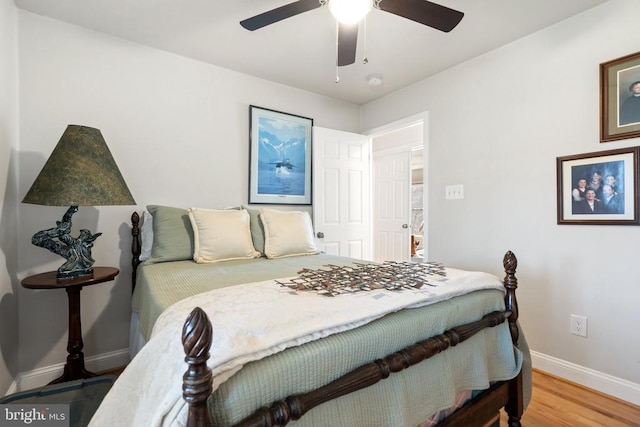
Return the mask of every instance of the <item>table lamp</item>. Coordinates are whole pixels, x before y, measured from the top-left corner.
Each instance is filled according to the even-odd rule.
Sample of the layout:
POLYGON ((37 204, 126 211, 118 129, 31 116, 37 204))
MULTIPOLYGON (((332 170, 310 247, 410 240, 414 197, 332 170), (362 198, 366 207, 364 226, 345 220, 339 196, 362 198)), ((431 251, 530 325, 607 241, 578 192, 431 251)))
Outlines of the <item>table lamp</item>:
POLYGON ((45 248, 67 260, 56 272, 59 280, 92 275, 94 260, 91 255, 92 244, 102 233, 93 233, 83 228, 76 239, 70 236, 72 215, 77 211, 79 206, 136 205, 133 198, 113 158, 99 129, 77 125, 68 125, 58 143, 22 202, 50 206, 70 206, 60 221, 56 221, 56 227, 38 232, 32 238, 32 244, 45 248))

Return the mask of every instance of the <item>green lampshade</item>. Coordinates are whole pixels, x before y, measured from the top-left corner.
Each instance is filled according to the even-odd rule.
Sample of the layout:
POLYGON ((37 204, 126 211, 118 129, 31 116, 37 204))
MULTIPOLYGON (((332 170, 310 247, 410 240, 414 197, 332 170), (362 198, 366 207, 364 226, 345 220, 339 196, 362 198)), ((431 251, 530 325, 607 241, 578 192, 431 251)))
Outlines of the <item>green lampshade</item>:
POLYGON ((22 201, 24 203, 52 206, 77 206, 132 205, 136 204, 123 178, 99 129, 69 124, 40 173, 22 201))
POLYGON ((70 237, 72 216, 81 206, 116 205, 135 205, 134 200, 99 130, 87 126, 69 125, 66 129, 43 168, 23 200, 24 203, 52 206, 70 206, 60 221, 52 228, 38 232, 32 238, 32 244, 45 248, 67 260, 57 271, 58 280, 92 275, 94 260, 90 254, 94 242, 102 233, 93 233, 83 228, 77 238, 70 237))

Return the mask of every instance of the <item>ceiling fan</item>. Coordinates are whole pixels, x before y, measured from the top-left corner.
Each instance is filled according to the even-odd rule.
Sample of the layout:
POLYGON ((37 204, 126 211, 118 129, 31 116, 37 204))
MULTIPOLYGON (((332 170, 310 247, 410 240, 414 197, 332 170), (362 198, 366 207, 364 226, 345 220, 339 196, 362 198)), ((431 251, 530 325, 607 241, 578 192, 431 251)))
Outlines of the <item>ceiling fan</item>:
POLYGON ((241 26, 248 30, 253 31, 296 15, 327 5, 338 21, 338 45, 337 66, 344 66, 355 63, 358 26, 358 22, 364 18, 372 8, 378 9, 395 15, 403 17, 444 32, 448 32, 455 28, 463 17, 463 13, 426 0, 299 0, 294 2, 249 18, 240 22, 241 26))

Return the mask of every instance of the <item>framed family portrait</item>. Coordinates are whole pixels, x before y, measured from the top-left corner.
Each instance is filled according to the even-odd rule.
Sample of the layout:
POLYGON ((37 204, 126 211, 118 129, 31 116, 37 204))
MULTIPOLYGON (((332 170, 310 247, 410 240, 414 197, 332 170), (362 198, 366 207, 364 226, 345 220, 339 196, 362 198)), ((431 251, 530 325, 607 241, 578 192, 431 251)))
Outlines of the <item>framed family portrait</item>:
POLYGON ((600 64, 601 142, 605 142, 629 138, 640 137, 640 51, 633 54, 600 64))
POLYGON ((638 164, 639 146, 621 149, 561 157, 557 157, 557 224, 593 224, 616 225, 638 225, 638 164))
POLYGON ((313 119, 263 108, 251 105, 250 110, 250 151, 249 204, 289 204, 308 205, 312 204, 311 189, 312 157, 312 135, 313 119))

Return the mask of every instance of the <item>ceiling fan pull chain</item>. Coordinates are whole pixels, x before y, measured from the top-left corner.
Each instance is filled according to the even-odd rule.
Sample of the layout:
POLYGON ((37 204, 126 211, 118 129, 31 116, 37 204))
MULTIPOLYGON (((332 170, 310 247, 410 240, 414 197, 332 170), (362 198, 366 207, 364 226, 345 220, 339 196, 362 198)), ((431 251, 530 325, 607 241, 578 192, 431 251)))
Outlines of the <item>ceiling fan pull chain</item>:
POLYGON ((364 65, 368 64, 367 51, 367 20, 366 15, 363 20, 363 30, 364 40, 363 44, 364 44, 363 48, 364 52, 364 56, 362 62, 364 65))

